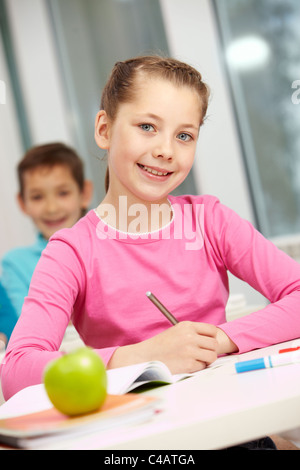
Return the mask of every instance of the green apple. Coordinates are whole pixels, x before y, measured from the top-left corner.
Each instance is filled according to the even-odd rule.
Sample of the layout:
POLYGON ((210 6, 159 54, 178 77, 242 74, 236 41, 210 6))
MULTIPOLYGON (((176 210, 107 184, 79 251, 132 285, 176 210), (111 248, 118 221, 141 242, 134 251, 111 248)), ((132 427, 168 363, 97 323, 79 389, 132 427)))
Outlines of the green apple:
POLYGON ((90 347, 82 347, 50 362, 44 370, 43 379, 46 391, 51 402, 59 411, 66 415, 73 416, 92 412, 98 410, 104 402, 107 394, 107 378, 105 366, 100 357, 90 347))

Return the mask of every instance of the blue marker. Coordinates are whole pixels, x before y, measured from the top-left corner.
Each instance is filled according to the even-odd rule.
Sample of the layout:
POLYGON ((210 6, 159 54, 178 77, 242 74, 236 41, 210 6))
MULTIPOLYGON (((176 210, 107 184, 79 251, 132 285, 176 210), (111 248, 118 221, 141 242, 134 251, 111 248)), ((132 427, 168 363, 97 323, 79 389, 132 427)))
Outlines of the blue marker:
POLYGON ((290 353, 277 354, 264 357, 256 359, 245 361, 235 363, 235 368, 237 373, 239 373, 261 369, 271 368, 279 366, 284 365, 300 362, 300 351, 295 351, 290 353))

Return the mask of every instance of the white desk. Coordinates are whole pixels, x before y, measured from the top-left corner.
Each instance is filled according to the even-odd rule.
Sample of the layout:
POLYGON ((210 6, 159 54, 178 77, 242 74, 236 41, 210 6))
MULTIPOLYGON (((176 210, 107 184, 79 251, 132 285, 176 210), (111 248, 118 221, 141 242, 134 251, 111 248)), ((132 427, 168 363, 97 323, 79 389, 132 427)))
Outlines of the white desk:
MULTIPOLYGON (((300 364, 288 365, 266 370, 259 370, 240 374, 236 373, 231 361, 219 368, 200 372, 197 376, 176 384, 147 392, 146 393, 163 397, 164 410, 151 422, 126 431, 122 434, 93 440, 88 443, 82 440, 81 445, 99 446, 108 449, 219 449, 258 438, 266 435, 277 434, 300 427, 300 364)), ((236 360, 245 360, 275 352, 287 345, 300 345, 300 340, 237 356, 236 360)))
MULTIPOLYGON (((260 370, 239 374, 235 372, 231 356, 221 367, 214 369, 206 369, 195 376, 174 385, 157 388, 147 392, 147 394, 162 397, 161 412, 156 415, 147 423, 121 428, 98 434, 93 434, 69 441, 62 441, 54 445, 49 448, 77 449, 93 449, 98 448, 115 450, 120 449, 136 450, 141 449, 155 449, 166 450, 219 449, 272 434, 277 434, 300 427, 300 364, 288 365, 266 370, 260 370)), ((300 345, 299 340, 234 357, 238 360, 244 360, 276 352, 287 345, 300 345)))

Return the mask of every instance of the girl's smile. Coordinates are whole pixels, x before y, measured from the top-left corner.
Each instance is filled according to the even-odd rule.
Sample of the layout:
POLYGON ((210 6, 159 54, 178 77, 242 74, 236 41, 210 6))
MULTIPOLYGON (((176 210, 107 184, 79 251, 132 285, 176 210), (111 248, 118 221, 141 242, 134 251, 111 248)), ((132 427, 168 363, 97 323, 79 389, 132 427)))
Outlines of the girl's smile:
POLYGON ((155 181, 164 181, 173 173, 162 168, 156 167, 152 167, 144 165, 143 165, 139 163, 137 164, 141 171, 149 178, 155 179, 155 181))

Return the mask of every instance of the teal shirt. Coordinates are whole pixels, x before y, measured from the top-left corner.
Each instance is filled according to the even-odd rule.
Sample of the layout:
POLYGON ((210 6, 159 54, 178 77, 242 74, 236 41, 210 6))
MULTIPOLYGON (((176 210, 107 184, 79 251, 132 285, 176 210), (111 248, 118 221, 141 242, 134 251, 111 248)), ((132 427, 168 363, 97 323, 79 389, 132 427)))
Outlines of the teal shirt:
POLYGON ((14 309, 4 289, 0 282, 0 333, 4 333, 8 339, 9 339, 18 318, 14 309))
POLYGON ((2 274, 1 278, 3 286, 7 294, 18 317, 20 316, 24 300, 28 293, 29 287, 34 270, 43 250, 47 244, 47 240, 40 234, 38 234, 36 242, 32 245, 25 247, 19 247, 9 251, 4 256, 2 260, 2 274))

